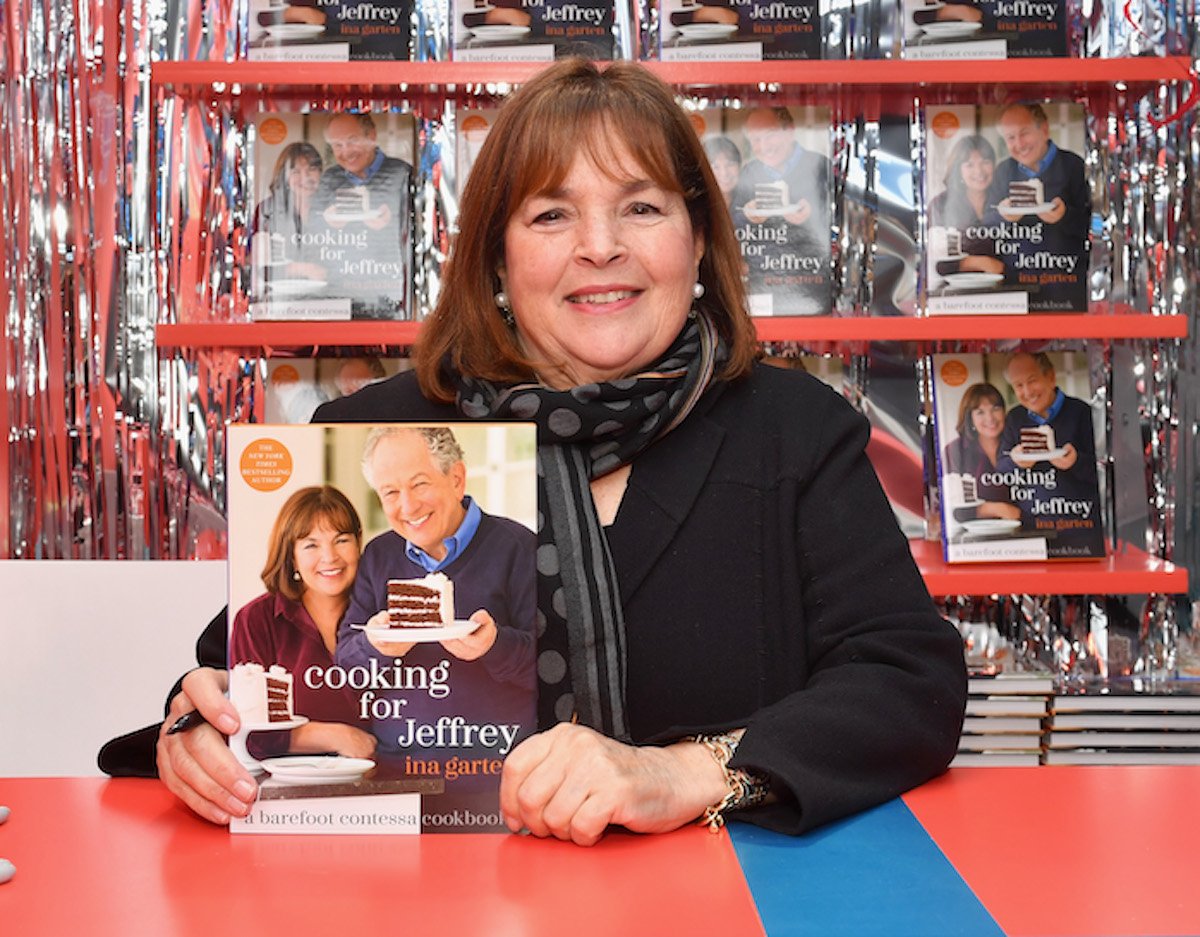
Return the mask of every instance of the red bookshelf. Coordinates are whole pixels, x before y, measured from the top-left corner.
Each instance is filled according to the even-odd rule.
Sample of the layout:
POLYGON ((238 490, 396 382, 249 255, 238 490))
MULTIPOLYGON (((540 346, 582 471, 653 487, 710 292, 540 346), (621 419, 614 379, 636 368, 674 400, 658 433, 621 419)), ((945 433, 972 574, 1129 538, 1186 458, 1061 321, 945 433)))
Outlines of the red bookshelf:
MULTIPOLYGON (((268 88, 275 90, 340 87, 378 90, 396 94, 423 87, 438 88, 516 84, 545 67, 547 63, 521 62, 487 63, 432 62, 249 62, 163 61, 152 64, 151 84, 180 92, 187 89, 231 93, 252 88, 268 88)), ((802 87, 825 86, 877 86, 978 85, 991 63, 966 60, 921 61, 885 60, 849 60, 738 62, 643 62, 667 82, 687 86, 748 86, 774 84, 802 87)), ((1172 57, 1012 59, 997 64, 996 80, 1007 85, 1113 85, 1141 91, 1160 83, 1188 79, 1191 62, 1185 55, 1172 57)))
POLYGON ((942 545, 938 542, 911 540, 910 548, 931 593, 935 595, 1038 594, 1130 594, 1147 593, 1178 594, 1188 592, 1188 574, 1186 568, 1153 556, 1128 544, 1120 544, 1115 551, 1102 560, 1080 560, 1037 562, 946 564, 943 559, 942 545))
MULTIPOLYGON (((1083 339, 1174 339, 1188 336, 1187 316, 1117 315, 1074 315, 890 317, 762 317, 755 320, 760 341, 933 341, 1072 338, 1083 339)), ((156 344, 163 349, 198 347, 245 348, 331 346, 410 346, 419 334, 419 321, 346 321, 261 322, 248 323, 205 323, 159 324, 156 330, 156 344)))

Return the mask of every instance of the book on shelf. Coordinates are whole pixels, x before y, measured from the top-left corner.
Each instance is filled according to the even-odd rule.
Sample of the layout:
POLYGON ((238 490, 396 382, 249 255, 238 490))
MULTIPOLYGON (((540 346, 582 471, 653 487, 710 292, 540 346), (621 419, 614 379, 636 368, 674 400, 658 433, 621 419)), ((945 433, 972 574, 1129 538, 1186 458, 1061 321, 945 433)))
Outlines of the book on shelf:
POLYGON ((262 112, 254 119, 254 202, 251 218, 251 316, 257 320, 411 319, 410 285, 412 265, 412 179, 416 145, 415 120, 411 114, 392 112, 313 112, 300 113, 262 112))
POLYGON ((1067 2, 1061 0, 904 0, 902 14, 904 19, 903 56, 909 59, 997 59, 1031 57, 1067 56, 1067 2))
POLYGON ((1148 693, 1058 693, 1050 699, 1051 710, 1056 714, 1080 712, 1133 713, 1200 713, 1200 694, 1195 687, 1185 685, 1148 693))
POLYGON ((318 405, 351 394, 368 384, 383 380, 411 367, 411 359, 362 355, 354 357, 266 358, 263 423, 309 423, 318 405))
POLYGON ((1037 715, 1025 716, 968 716, 964 720, 962 733, 972 735, 986 735, 995 733, 1008 734, 1029 734, 1040 735, 1042 728, 1042 717, 1037 715))
POLYGON ((822 56, 822 14, 828 5, 817 0, 791 0, 787 4, 774 0, 739 0, 732 2, 699 3, 694 0, 662 0, 659 10, 660 57, 662 61, 758 61, 776 59, 816 59, 822 56))
POLYGON ((1194 749, 1200 753, 1200 732, 1183 730, 1145 731, 1130 730, 1104 731, 1077 730, 1067 731, 1050 730, 1046 736, 1046 745, 1051 748, 1124 749, 1194 749))
POLYGON ((452 0, 450 5, 452 58, 459 61, 482 62, 550 61, 579 54, 590 59, 614 59, 616 51, 614 30, 615 8, 614 0, 452 0))
POLYGON ((252 61, 377 61, 410 59, 414 0, 373 0, 369 3, 349 0, 249 0, 248 59, 252 61))
POLYGON ((1050 672, 1011 672, 992 675, 968 675, 968 695, 989 698, 1011 694, 1019 696, 1026 696, 1034 694, 1050 694, 1054 692, 1055 678, 1050 672))
POLYGON ((1200 750, 1160 751, 1050 749, 1043 754, 1044 763, 1048 765, 1200 765, 1200 750))
POLYGON ((961 767, 1023 767, 1038 766, 1041 762, 1042 756, 1039 751, 997 751, 993 750, 977 752, 958 752, 950 763, 950 768, 961 767))
POLYGON ((928 236, 926 248, 926 309, 929 314, 1005 314, 1087 312, 1089 237, 1092 221, 1091 197, 1082 155, 1086 150, 1086 119, 1082 105, 1061 101, 1027 101, 998 106, 930 104, 926 112, 924 198, 928 236))
POLYGON ((498 797, 502 761, 535 727, 536 671, 536 441, 532 423, 477 423, 429 424, 235 424, 228 428, 229 631, 230 697, 243 719, 229 744, 241 762, 260 777, 259 796, 248 818, 232 821, 234 832, 416 833, 502 831, 498 797), (396 492, 417 490, 436 526, 413 528, 396 506, 396 492))
POLYGON ((987 735, 963 735, 959 737, 958 752, 1005 751, 1040 751, 1041 736, 1026 734, 989 734, 987 735))
POLYGON ((1087 356, 1077 352, 1030 353, 933 354, 931 364, 944 559, 949 563, 1102 558, 1105 554, 1098 467, 1095 422, 1104 418, 1093 407, 1087 356))
POLYGON ((742 254, 750 314, 765 316, 828 314, 831 306, 830 108, 822 106, 765 106, 746 108, 706 108, 690 114, 731 215, 742 254))
POLYGON ((1048 712, 1048 697, 1044 695, 1040 696, 1025 696, 1014 694, 1005 694, 994 696, 969 696, 966 706, 966 717, 1016 716, 1035 716, 1041 720, 1048 712))
POLYGON ((1200 713, 1144 712, 1103 712, 1081 713, 1057 712, 1052 714, 1050 725, 1053 729, 1070 730, 1100 730, 1111 729, 1151 731, 1156 730, 1187 730, 1200 731, 1200 713))

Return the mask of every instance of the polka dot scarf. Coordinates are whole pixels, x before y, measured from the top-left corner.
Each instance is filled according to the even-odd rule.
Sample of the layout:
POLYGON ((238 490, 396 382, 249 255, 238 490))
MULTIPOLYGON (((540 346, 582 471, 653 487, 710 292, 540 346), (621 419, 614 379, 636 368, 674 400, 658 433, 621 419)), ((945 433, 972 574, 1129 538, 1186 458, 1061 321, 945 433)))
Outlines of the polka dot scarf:
POLYGON ((458 375, 458 407, 469 418, 534 421, 538 429, 538 719, 540 729, 573 718, 612 737, 627 740, 629 732, 625 703, 625 628, 617 580, 605 533, 598 520, 588 483, 628 463, 681 422, 700 398, 728 353, 707 315, 691 318, 662 358, 645 371, 624 379, 558 391, 534 383, 500 387, 484 381, 458 375))

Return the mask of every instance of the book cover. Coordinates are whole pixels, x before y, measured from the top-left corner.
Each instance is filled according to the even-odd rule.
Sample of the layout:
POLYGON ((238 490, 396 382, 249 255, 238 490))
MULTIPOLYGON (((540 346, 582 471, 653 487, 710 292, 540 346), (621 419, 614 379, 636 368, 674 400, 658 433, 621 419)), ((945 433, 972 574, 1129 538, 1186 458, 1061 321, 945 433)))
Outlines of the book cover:
POLYGON ((1040 719, 1046 716, 1048 711, 1048 699, 1044 696, 1025 696, 1013 694, 1009 695, 975 697, 969 697, 966 706, 966 716, 1035 716, 1040 719))
POLYGON ((1200 749, 1194 750, 1160 751, 1065 749, 1052 749, 1044 752, 1044 763, 1048 765, 1068 764, 1073 765, 1118 765, 1123 764, 1146 765, 1200 765, 1200 749))
POLYGON ((830 109, 822 106, 774 106, 743 109, 715 108, 693 112, 691 117, 731 214, 743 259, 751 315, 828 315, 831 308, 830 109))
POLYGON ((243 728, 229 743, 241 761, 260 776, 259 799, 249 816, 231 825, 236 832, 482 832, 503 830, 497 803, 503 758, 535 727, 536 521, 535 431, 531 424, 458 424, 232 425, 228 429, 229 629, 230 697, 242 716, 243 728))
POLYGON ((1047 744, 1049 748, 1118 749, 1194 749, 1200 753, 1200 732, 1182 731, 1146 731, 1126 730, 1104 731, 1073 730, 1069 731, 1052 731, 1047 734, 1047 744))
POLYGON ((254 205, 251 218, 251 315, 257 319, 399 319, 411 317, 410 287, 412 264, 412 181, 416 142, 414 117, 401 112, 259 113, 254 122, 254 205))
POLYGON ((822 57, 822 15, 824 7, 816 0, 711 0, 701 3, 690 0, 663 0, 659 9, 660 56, 662 61, 757 61, 775 59, 815 59, 822 57))
POLYGON ((981 752, 958 752, 949 764, 953 768, 966 767, 1031 767, 1038 766, 1041 762, 1042 754, 1037 751, 985 751, 981 752))
POLYGON ((903 0, 904 29, 903 56, 910 59, 997 59, 1031 57, 1061 57, 1067 55, 1067 5, 1065 0, 903 0))
POLYGON ((354 357, 266 358, 266 379, 264 383, 264 406, 262 422, 271 424, 280 423, 300 424, 309 422, 318 405, 351 394, 367 385, 385 379, 411 367, 411 359, 363 355, 354 357))
POLYGON ((1024 717, 1018 716, 989 716, 977 717, 967 715, 964 720, 962 733, 972 735, 1007 734, 1029 734, 1040 735, 1042 730, 1042 718, 1036 715, 1024 717))
POLYGON ((1002 106, 930 105, 926 114, 926 171, 924 175, 926 223, 926 307, 929 314, 1013 314, 1043 312, 1085 312, 1088 308, 1088 270, 1091 199, 1082 156, 1086 138, 1083 106, 1069 102, 1019 102, 1002 106))
POLYGON ((1152 712, 1130 713, 1126 712, 1096 713, 1061 713, 1055 712, 1051 721, 1052 728, 1065 730, 1086 729, 1170 730, 1182 729, 1200 731, 1200 713, 1174 713, 1152 712))
POLYGON ((1086 356, 1076 352, 935 354, 931 358, 944 555, 947 562, 1100 558, 1105 555, 1095 423, 1103 415, 1094 412, 1086 356))
POLYGON ((613 59, 615 55, 614 17, 615 9, 613 0, 451 0, 451 29, 452 57, 459 61, 486 62, 522 61, 547 61, 575 55, 604 60, 613 59))
POLYGON ((410 57, 413 5, 412 0, 300 0, 249 0, 248 59, 252 61, 310 61, 405 60, 410 57))
POLYGON ((1007 694, 1013 694, 1024 697, 1033 694, 1050 694, 1054 692, 1055 680, 1053 674, 1036 672, 1013 672, 986 676, 968 676, 968 695, 993 698, 1007 694))
POLYGON ((1077 712, 1104 713, 1200 713, 1200 697, 1192 687, 1187 685, 1174 685, 1155 692, 1134 693, 1130 692, 1106 693, 1102 692, 1086 693, 1060 693, 1051 699, 1051 709, 1056 714, 1077 712))

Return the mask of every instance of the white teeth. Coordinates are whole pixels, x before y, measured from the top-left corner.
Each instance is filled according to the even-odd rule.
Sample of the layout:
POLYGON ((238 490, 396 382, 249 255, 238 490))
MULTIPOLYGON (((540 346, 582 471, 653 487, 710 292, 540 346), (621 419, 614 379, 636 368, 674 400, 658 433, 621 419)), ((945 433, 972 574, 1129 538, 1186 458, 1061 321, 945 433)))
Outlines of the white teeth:
POLYGON ((594 294, 578 294, 568 297, 569 301, 580 303, 600 304, 616 302, 634 295, 634 291, 609 291, 609 292, 594 294))

